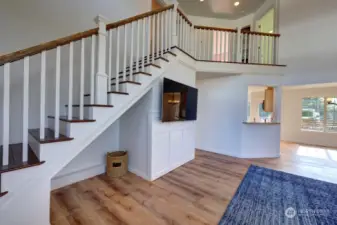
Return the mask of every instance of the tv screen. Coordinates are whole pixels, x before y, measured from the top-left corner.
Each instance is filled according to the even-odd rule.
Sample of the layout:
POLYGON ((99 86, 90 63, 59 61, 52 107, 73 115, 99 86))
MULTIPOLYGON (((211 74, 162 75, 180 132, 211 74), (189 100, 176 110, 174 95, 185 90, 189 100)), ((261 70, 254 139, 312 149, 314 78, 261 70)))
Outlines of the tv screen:
POLYGON ((195 88, 174 81, 166 78, 164 78, 163 90, 162 107, 162 122, 176 121, 197 120, 197 104, 198 90, 195 88))

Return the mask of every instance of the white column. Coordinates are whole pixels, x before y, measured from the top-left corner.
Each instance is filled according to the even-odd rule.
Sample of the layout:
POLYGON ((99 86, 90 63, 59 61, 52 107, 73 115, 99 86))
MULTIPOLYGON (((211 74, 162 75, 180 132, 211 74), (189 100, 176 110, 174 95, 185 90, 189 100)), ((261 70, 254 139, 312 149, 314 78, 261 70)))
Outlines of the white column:
POLYGON ((107 104, 107 92, 108 76, 106 73, 106 32, 107 34, 106 27, 106 22, 107 20, 102 16, 100 15, 96 17, 96 25, 97 23, 99 29, 98 32, 98 50, 97 71, 96 78, 95 99, 95 103, 98 104, 103 104, 103 105, 107 104))

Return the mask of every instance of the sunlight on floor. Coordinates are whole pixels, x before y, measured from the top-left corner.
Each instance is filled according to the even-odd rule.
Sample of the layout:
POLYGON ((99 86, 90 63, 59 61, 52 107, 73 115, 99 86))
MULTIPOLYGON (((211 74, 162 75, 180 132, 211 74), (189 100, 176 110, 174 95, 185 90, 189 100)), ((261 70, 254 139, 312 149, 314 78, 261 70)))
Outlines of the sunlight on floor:
POLYGON ((322 148, 313 147, 303 146, 299 146, 296 152, 297 155, 299 156, 303 156, 312 158, 329 160, 336 161, 337 163, 337 151, 335 150, 330 150, 322 148))

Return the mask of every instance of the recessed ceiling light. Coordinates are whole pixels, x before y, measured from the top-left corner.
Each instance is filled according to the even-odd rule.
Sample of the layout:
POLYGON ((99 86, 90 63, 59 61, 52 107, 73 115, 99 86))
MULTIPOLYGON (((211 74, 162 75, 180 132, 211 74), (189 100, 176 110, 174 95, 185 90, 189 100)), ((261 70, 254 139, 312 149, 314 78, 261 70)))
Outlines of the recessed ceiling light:
POLYGON ((203 2, 205 0, 200 0, 200 2, 203 2))
POLYGON ((240 1, 239 3, 238 1, 234 3, 234 7, 235 5, 236 7, 240 5, 240 1))

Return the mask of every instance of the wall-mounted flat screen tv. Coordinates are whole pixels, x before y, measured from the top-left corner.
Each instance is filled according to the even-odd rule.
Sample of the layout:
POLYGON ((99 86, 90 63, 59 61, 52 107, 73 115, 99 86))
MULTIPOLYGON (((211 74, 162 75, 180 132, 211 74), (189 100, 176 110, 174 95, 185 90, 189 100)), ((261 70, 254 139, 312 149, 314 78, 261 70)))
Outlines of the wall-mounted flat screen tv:
POLYGON ((176 121, 180 121, 197 120, 197 107, 198 91, 197 89, 169 79, 164 78, 163 90, 162 107, 162 121, 165 122, 176 121))

